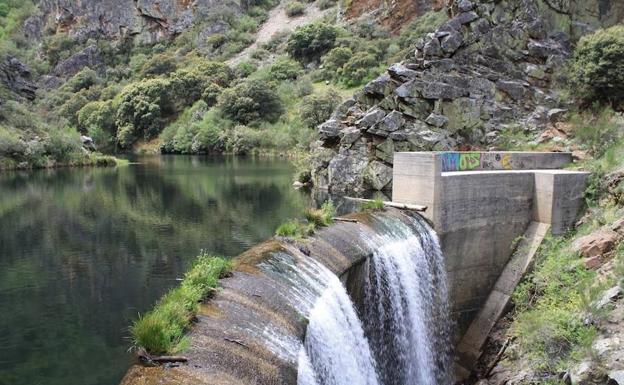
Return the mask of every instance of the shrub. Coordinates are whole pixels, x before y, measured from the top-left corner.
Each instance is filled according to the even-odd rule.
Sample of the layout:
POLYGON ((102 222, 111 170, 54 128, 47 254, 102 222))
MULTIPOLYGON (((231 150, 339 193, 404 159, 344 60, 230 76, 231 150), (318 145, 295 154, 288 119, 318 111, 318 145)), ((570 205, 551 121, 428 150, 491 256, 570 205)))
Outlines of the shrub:
POLYGON ((158 76, 160 75, 167 74, 176 70, 177 66, 175 58, 167 54, 156 54, 144 63, 141 68, 139 74, 142 77, 158 76))
POLYGON ((602 109, 595 109, 573 115, 570 120, 572 124, 574 137, 584 146, 591 151, 595 157, 599 157, 612 145, 620 138, 624 135, 624 132, 619 124, 615 121, 616 117, 614 112, 611 108, 607 107, 602 109))
POLYGON ((330 8, 336 5, 337 1, 335 0, 317 0, 317 5, 320 11, 321 10, 325 10, 330 8))
POLYGON ((207 87, 212 86, 213 83, 221 87, 227 87, 233 76, 231 69, 226 65, 222 63, 200 60, 190 68, 178 70, 171 75, 172 92, 172 97, 177 99, 177 105, 186 106, 190 105, 201 98, 207 87))
POLYGON ((83 131, 87 131, 98 147, 106 147, 110 145, 114 134, 116 130, 115 119, 115 109, 111 100, 106 101, 97 101, 86 104, 78 113, 78 118, 79 128, 83 131))
POLYGON ((373 76, 373 71, 370 70, 376 68, 378 61, 372 54, 365 52, 358 52, 352 56, 348 62, 343 67, 341 73, 341 80, 349 87, 360 85, 373 76))
POLYGON ((306 225, 294 220, 292 220, 282 224, 277 228, 276 232, 276 236, 288 237, 296 239, 300 239, 306 236, 311 235, 314 231, 314 224, 308 224, 306 225))
POLYGON ((297 62, 286 57, 279 57, 269 68, 269 73, 270 79, 275 80, 281 81, 286 80, 293 80, 297 79, 302 72, 301 65, 297 62))
POLYGON ((219 96, 223 91, 222 87, 215 83, 209 83, 206 87, 202 93, 202 100, 209 106, 215 105, 217 101, 219 96))
POLYGON ((416 40, 422 37, 427 33, 433 32, 436 28, 444 23, 449 18, 444 10, 439 11, 430 11, 417 18, 401 31, 401 34, 399 40, 399 46, 403 49, 410 48, 416 40))
POLYGON ((350 60, 353 55, 353 51, 348 47, 341 47, 332 48, 327 54, 322 57, 321 61, 323 66, 323 70, 326 75, 326 79, 329 80, 333 79, 338 80, 343 66, 350 60))
POLYGON ((45 152, 57 161, 60 162, 68 162, 74 156, 80 153, 82 145, 79 134, 74 130, 70 128, 59 128, 50 130, 48 139, 44 142, 45 148, 45 152))
POLYGON ((306 62, 317 60, 327 51, 333 47, 338 33, 336 28, 327 24, 317 22, 305 25, 296 29, 289 37, 287 43, 287 52, 294 58, 301 61, 306 62))
POLYGON ((305 12, 305 5, 302 3, 298 1, 291 1, 293 2, 288 3, 285 8, 285 12, 287 16, 292 17, 303 15, 305 12))
POLYGON ((135 347, 141 347, 153 354, 175 353, 179 348, 183 338, 198 310, 198 303, 208 297, 217 288, 219 279, 230 273, 232 267, 231 262, 223 258, 211 257, 202 253, 191 268, 186 274, 180 286, 171 290, 158 302, 153 310, 139 317, 131 327, 131 331, 135 347))
POLYGON ((262 133, 258 130, 243 125, 239 125, 228 131, 225 140, 225 145, 226 151, 238 155, 245 155, 250 153, 255 148, 259 146, 262 133))
POLYGON ((63 87, 68 89, 72 92, 77 92, 83 89, 86 89, 98 83, 99 79, 97 73, 88 67, 85 67, 71 78, 67 82, 63 87))
POLYGON ((237 78, 245 78, 255 72, 258 68, 257 64, 253 61, 252 61, 246 60, 248 61, 243 61, 238 64, 235 69, 235 74, 237 78))
POLYGON ((239 123, 246 124, 256 121, 264 120, 270 122, 275 122, 283 112, 283 105, 277 93, 271 88, 267 82, 260 80, 248 80, 241 83, 236 86, 226 90, 220 95, 218 105, 224 116, 239 123))
POLYGON ((372 200, 366 202, 361 205, 361 209, 364 210, 383 210, 384 208, 384 201, 380 198, 374 198, 376 199, 372 200))
POLYGON ((313 95, 305 97, 302 101, 300 109, 300 117, 305 126, 309 128, 314 128, 329 119, 334 110, 337 108, 341 101, 340 95, 335 91, 331 89, 320 95, 313 95))
POLYGON ((77 114, 90 100, 85 97, 83 93, 75 93, 70 96, 60 107, 58 111, 59 115, 65 118, 74 126, 78 126, 79 124, 77 114))
POLYGON ((575 50, 571 66, 572 71, 571 78, 573 84, 577 90, 579 96, 586 102, 597 100, 618 104, 624 102, 624 26, 619 25, 582 37, 575 50))
POLYGON ((330 225, 334 222, 334 218, 336 213, 335 208, 332 202, 328 200, 322 205, 320 209, 310 209, 306 210, 305 215, 306 220, 312 224, 316 227, 325 227, 330 225))

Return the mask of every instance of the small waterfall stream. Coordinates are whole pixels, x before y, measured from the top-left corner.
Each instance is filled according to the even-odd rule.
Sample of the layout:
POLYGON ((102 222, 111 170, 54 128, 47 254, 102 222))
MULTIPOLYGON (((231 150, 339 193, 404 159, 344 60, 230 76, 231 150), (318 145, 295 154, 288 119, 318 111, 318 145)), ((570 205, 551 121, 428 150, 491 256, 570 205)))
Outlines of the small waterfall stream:
POLYGON ((268 273, 281 296, 307 321, 304 343, 282 337, 287 334, 267 327, 262 332, 267 346, 278 355, 297 364, 297 385, 449 385, 450 349, 450 323, 444 262, 436 234, 421 217, 405 215, 401 217, 371 214, 369 227, 374 228, 374 234, 357 234, 358 239, 365 240, 361 246, 369 249, 361 252, 370 256, 363 265, 362 299, 356 308, 340 279, 326 267, 294 246, 289 246, 261 264, 263 270, 268 273))
POLYGON ((450 361, 450 329, 445 270, 437 237, 431 228, 420 218, 412 218, 409 225, 397 219, 379 216, 374 218, 378 235, 367 240, 374 253, 367 265, 365 288, 365 300, 360 321, 344 288, 336 276, 323 277, 326 287, 311 309, 304 349, 299 353, 299 385, 440 385, 449 383, 448 372, 450 361))

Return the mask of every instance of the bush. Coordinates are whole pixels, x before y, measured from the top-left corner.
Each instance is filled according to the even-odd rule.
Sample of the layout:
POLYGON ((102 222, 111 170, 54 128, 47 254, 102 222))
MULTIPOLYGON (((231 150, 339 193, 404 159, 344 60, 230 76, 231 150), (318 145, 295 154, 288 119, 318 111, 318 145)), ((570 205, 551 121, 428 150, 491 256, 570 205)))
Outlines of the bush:
POLYGON ((61 128, 57 129, 52 129, 49 133, 49 138, 44 142, 45 148, 45 152, 58 162, 65 163, 71 160, 76 155, 81 153, 82 143, 79 134, 74 130, 70 128, 61 128))
POLYGON ((153 354, 175 353, 179 348, 183 338, 198 310, 198 303, 206 298, 217 288, 219 279, 230 273, 232 267, 231 262, 223 258, 211 257, 202 253, 187 273, 180 286, 169 291, 156 305, 152 311, 140 317, 131 327, 131 331, 135 347, 141 347, 153 354))
POLYGON ((624 102, 624 26, 619 25, 582 37, 575 50, 571 66, 571 79, 581 99, 587 102, 598 100, 616 105, 624 102))
POLYGON ((308 209, 305 213, 305 217, 308 222, 312 224, 316 227, 325 227, 330 225, 334 222, 334 218, 336 214, 335 208, 332 202, 328 200, 322 205, 320 209, 308 209))
POLYGON ((98 147, 107 147, 111 145, 112 139, 116 131, 115 118, 115 109, 111 100, 106 101, 97 101, 86 104, 77 114, 78 118, 79 128, 83 131, 87 131, 98 147))
POLYGON ((417 18, 401 31, 399 42, 399 46, 403 49, 410 48, 414 43, 414 42, 428 33, 435 31, 437 27, 443 24, 448 18, 447 13, 443 10, 439 11, 430 11, 417 18))
POLYGON ((303 15, 305 12, 305 5, 302 3, 298 1, 291 1, 293 2, 288 3, 285 8, 285 12, 287 16, 292 17, 303 15))
POLYGON ((212 106, 216 104, 219 96, 223 91, 222 87, 215 83, 209 83, 206 87, 202 93, 202 97, 201 98, 208 106, 212 106))
POLYGON ((276 80, 280 81, 287 80, 293 80, 297 79, 302 72, 301 65, 297 62, 286 57, 280 57, 270 66, 268 71, 271 80, 276 80))
POLYGON ((116 115, 118 127, 123 127, 122 135, 118 132, 119 143, 126 148, 129 145, 128 140, 135 140, 142 133, 145 138, 148 139, 161 130, 163 125, 163 116, 171 114, 173 111, 171 96, 172 92, 172 84, 168 79, 155 78, 145 80, 131 84, 123 89, 119 97, 119 103, 116 115), (127 131, 131 129, 137 130, 131 134, 127 131))
POLYGON ((176 70, 177 66, 175 58, 167 54, 156 54, 151 58, 144 63, 141 68, 139 73, 140 77, 144 77, 157 76, 170 73, 176 70))
POLYGON ((68 89, 72 92, 77 92, 83 89, 89 88, 99 82, 99 79, 97 73, 88 67, 85 67, 70 79, 67 82, 63 87, 68 89))
POLYGON ((337 1, 335 0, 317 0, 317 6, 319 9, 320 10, 325 10, 330 8, 336 5, 337 1))
POLYGON ((374 72, 373 70, 377 67, 378 61, 372 54, 365 52, 358 52, 352 56, 348 62, 343 67, 341 73, 341 80, 349 87, 360 85, 373 76, 374 72))
POLYGON ((83 93, 75 93, 70 96, 60 107, 58 111, 59 115, 65 118, 74 126, 78 126, 79 124, 77 114, 90 100, 85 97, 83 93))
POLYGON ((331 50, 325 55, 322 57, 321 61, 323 66, 323 70, 326 75, 326 80, 338 80, 343 66, 350 60, 353 55, 353 51, 347 47, 336 47, 331 50))
POLYGON ((243 125, 239 125, 227 132, 225 140, 225 147, 227 152, 239 155, 244 155, 249 154, 252 150, 260 145, 260 137, 263 133, 258 130, 243 125))
POLYGON ((224 91, 219 98, 218 106, 225 117, 240 123, 245 124, 262 120, 270 122, 275 122, 279 118, 283 111, 283 105, 277 93, 271 88, 267 82, 260 80, 248 80, 224 91))
POLYGON ((221 87, 227 87, 233 76, 231 69, 226 65, 222 63, 201 60, 193 64, 191 68, 183 69, 177 71, 171 74, 172 92, 172 97, 177 100, 177 106, 187 106, 202 98, 204 91, 215 84, 221 87))
POLYGON ((282 224, 277 228, 276 232, 276 236, 293 238, 296 239, 300 239, 306 236, 313 234, 314 230, 314 224, 308 224, 306 225, 294 220, 292 220, 282 224))
POLYGON ((237 78, 245 78, 255 72, 258 68, 257 64, 253 61, 252 61, 246 60, 248 61, 243 61, 238 64, 235 69, 235 74, 237 78))
POLYGON ((376 211, 385 209, 384 208, 384 201, 380 198, 374 198, 376 199, 372 200, 366 202, 361 205, 361 209, 364 210, 372 210, 376 211))
POLYGON ((334 110, 337 108, 341 101, 340 95, 335 91, 331 89, 320 95, 313 95, 305 97, 302 101, 300 109, 300 117, 305 126, 309 128, 314 128, 329 119, 334 110))
POLYGON ((292 57, 300 61, 307 62, 318 60, 323 54, 334 46, 338 33, 336 28, 327 24, 317 22, 305 25, 296 29, 289 37, 287 43, 287 51, 292 57))
POLYGON ((573 134, 580 144, 590 150, 595 157, 599 157, 611 146, 619 139, 624 136, 624 132, 616 120, 616 116, 614 112, 611 108, 607 107, 602 109, 597 108, 589 111, 575 114, 571 117, 570 121, 573 127, 573 134))

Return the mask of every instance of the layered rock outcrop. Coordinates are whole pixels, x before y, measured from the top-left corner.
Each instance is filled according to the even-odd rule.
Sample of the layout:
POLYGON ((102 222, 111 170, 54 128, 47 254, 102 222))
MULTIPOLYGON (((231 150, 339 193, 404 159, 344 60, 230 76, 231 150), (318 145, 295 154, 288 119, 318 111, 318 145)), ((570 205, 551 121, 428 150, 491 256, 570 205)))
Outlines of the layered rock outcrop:
POLYGON ((109 0, 105 1, 93 0, 74 1, 70 0, 42 0, 38 6, 41 13, 32 17, 26 21, 24 29, 27 37, 36 38, 41 37, 45 29, 63 33, 79 40, 85 40, 91 37, 117 38, 131 36, 141 42, 152 43, 182 32, 194 25, 197 20, 208 16, 219 9, 227 8, 233 10, 239 10, 244 4, 235 0, 230 1, 224 0, 109 0))
MULTIPOLYGON (((448 8, 453 17, 434 32, 416 42, 413 54, 405 60, 388 68, 387 72, 370 82, 336 111, 331 119, 318 127, 319 139, 313 146, 311 166, 315 186, 337 192, 358 192, 390 187, 393 153, 399 151, 486 149, 495 145, 502 130, 521 126, 525 131, 536 135, 559 115, 562 100, 552 86, 558 79, 572 46, 571 34, 555 26, 553 12, 572 23, 572 15, 553 10, 538 0, 480 1, 456 0, 448 8)), ((612 1, 614 10, 623 8, 612 1)), ((597 16, 594 21, 599 26, 602 20, 597 16)))

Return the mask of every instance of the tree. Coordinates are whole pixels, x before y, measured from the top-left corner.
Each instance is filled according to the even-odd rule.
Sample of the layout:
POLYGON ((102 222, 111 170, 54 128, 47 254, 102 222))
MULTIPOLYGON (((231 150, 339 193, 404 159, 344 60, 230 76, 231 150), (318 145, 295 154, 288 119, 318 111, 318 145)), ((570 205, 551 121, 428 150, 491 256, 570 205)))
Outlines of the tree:
POLYGON ((341 102, 341 96, 334 90, 329 90, 323 94, 317 95, 311 95, 304 98, 300 108, 300 115, 303 123, 310 128, 314 128, 328 119, 341 102))
POLYGON ((590 102, 596 100, 618 104, 624 102, 624 26, 616 26, 608 29, 598 31, 584 37, 580 40, 574 53, 571 68, 571 81, 583 101, 590 102))
POLYGON ((327 51, 333 47, 338 34, 335 27, 322 23, 311 23, 297 29, 292 33, 287 42, 287 52, 294 58, 303 62, 309 62, 317 60, 327 51))
POLYGON ((262 120, 270 122, 275 122, 281 115, 283 111, 283 106, 279 97, 266 81, 260 80, 248 80, 224 91, 219 97, 219 101, 218 106, 225 117, 233 120, 242 124, 247 124, 262 120))

